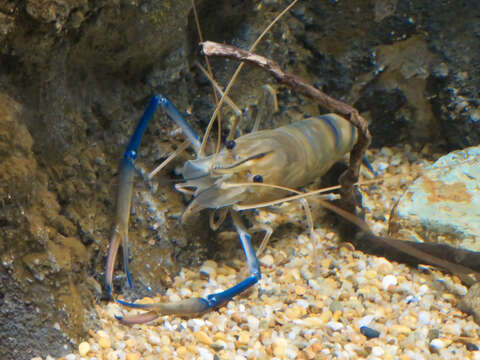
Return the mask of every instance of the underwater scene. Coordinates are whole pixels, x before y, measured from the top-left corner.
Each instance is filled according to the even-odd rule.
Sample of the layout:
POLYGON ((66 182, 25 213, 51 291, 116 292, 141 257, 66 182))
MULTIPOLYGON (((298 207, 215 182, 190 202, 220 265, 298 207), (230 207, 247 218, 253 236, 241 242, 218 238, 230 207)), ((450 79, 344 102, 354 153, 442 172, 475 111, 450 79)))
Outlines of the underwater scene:
POLYGON ((61 0, 0 1, 0 360, 309 359, 480 359, 480 5, 479 1, 347 0, 126 0, 108 1, 61 0))

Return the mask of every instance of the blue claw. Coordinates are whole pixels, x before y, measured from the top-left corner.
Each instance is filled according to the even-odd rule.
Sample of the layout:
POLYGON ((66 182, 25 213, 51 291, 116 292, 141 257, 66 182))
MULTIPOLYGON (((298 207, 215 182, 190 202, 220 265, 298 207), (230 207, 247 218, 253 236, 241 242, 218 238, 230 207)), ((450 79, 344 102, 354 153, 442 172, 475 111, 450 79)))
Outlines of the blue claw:
POLYGON ((133 183, 135 172, 135 161, 138 155, 138 150, 144 133, 148 125, 159 105, 160 105, 165 112, 182 130, 197 151, 200 149, 200 145, 199 138, 185 120, 181 114, 165 96, 159 94, 152 97, 144 113, 140 119, 133 133, 127 146, 120 164, 120 182, 117 196, 117 200, 114 231, 110 243, 105 274, 105 287, 110 298, 112 294, 112 282, 114 265, 120 242, 122 242, 124 263, 124 268, 130 288, 132 288, 133 284, 128 264, 128 227, 133 191, 133 183))
POLYGON ((231 214, 241 242, 246 258, 248 267, 250 272, 250 276, 234 286, 224 291, 208 295, 206 298, 192 298, 171 303, 137 304, 120 300, 116 301, 121 305, 136 309, 149 310, 147 313, 133 315, 125 317, 117 317, 123 324, 130 325, 148 322, 153 320, 162 315, 174 314, 181 315, 191 315, 200 313, 217 308, 254 285, 260 280, 261 276, 259 264, 254 250, 251 244, 250 237, 241 221, 239 215, 232 211, 231 214))

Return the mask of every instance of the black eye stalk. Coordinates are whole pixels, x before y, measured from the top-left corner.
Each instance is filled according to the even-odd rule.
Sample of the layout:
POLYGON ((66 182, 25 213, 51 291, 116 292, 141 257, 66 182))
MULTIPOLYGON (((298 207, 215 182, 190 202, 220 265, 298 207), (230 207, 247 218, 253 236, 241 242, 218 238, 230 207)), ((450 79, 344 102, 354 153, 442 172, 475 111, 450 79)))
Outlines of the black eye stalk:
POLYGON ((263 183, 263 177, 260 175, 255 175, 253 178, 253 182, 258 183, 263 183))
POLYGON ((234 140, 229 140, 231 141, 228 141, 225 145, 228 150, 231 150, 235 148, 236 144, 234 140))

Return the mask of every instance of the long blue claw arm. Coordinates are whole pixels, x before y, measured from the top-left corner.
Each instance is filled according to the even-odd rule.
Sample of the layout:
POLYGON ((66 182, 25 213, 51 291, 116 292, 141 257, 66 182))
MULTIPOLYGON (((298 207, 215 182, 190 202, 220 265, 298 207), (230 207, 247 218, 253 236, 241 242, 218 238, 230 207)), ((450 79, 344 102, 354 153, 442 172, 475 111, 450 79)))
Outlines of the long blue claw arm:
POLYGON ((122 241, 124 258, 124 266, 130 288, 132 284, 130 273, 128 267, 128 226, 133 190, 134 166, 133 161, 124 157, 121 162, 120 167, 120 182, 117 197, 115 224, 114 230, 111 239, 107 258, 107 262, 105 276, 105 286, 110 298, 112 294, 112 283, 114 264, 120 243, 122 241))
POLYGON ((177 126, 181 128, 183 133, 190 142, 194 148, 196 153, 198 154, 201 148, 201 144, 198 136, 186 121, 182 115, 168 99, 162 95, 156 95, 155 97, 167 115, 174 121, 177 126))
POLYGON ((130 287, 133 287, 128 265, 128 227, 133 191, 133 183, 135 171, 135 162, 143 135, 158 106, 161 106, 168 116, 181 128, 185 135, 193 145, 197 152, 200 148, 199 138, 180 113, 168 99, 164 96, 159 94, 152 97, 144 113, 140 119, 133 133, 127 146, 120 164, 120 181, 117 198, 114 230, 110 241, 105 276, 105 285, 108 295, 112 296, 112 282, 114 266, 116 257, 120 243, 122 242, 125 272, 130 287))
POLYGON ((147 313, 132 315, 124 317, 116 316, 117 319, 124 324, 129 325, 144 323, 152 321, 161 315, 175 314, 180 315, 190 315, 204 312, 220 306, 257 283, 261 279, 261 274, 258 260, 250 240, 250 236, 243 225, 239 216, 236 212, 231 211, 232 217, 242 245, 245 254, 250 276, 245 279, 236 285, 224 291, 208 295, 206 298, 192 298, 173 303, 137 304, 126 302, 122 300, 117 300, 118 303, 131 308, 149 310, 147 313))

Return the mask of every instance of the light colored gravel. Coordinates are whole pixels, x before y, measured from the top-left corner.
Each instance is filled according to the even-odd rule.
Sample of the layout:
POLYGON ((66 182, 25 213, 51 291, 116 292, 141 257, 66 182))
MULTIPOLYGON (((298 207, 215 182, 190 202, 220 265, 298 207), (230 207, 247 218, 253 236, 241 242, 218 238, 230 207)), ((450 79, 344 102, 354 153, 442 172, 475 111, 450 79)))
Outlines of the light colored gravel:
MULTIPOLYGON (((189 319, 165 315, 149 325, 123 326, 113 316, 131 311, 111 302, 98 307, 103 330, 92 332, 75 354, 68 355, 65 359, 149 360, 158 359, 369 359, 480 359, 480 351, 467 350, 479 344, 480 329, 473 319, 457 309, 457 303, 466 290, 458 278, 424 266, 416 269, 357 251, 348 243, 339 243, 336 231, 317 224, 314 237, 321 240, 313 244, 307 231, 302 234, 286 236, 268 246, 260 258, 263 275, 261 282, 245 295, 238 297, 220 309, 189 319), (318 262, 312 258, 313 246, 317 246, 318 262), (378 337, 366 338, 376 332, 380 333, 378 337)), ((389 211, 405 186, 431 161, 423 160, 425 154, 418 154, 405 147, 375 151, 374 167, 383 170, 385 177, 401 174, 400 179, 384 184, 365 187, 363 197, 368 222, 378 234, 387 229, 389 211)), ((144 298, 142 302, 175 300, 195 296, 202 296, 232 286, 245 274, 243 257, 239 254, 238 259, 221 262, 207 261, 199 268, 183 269, 165 295, 154 299, 144 298)))

